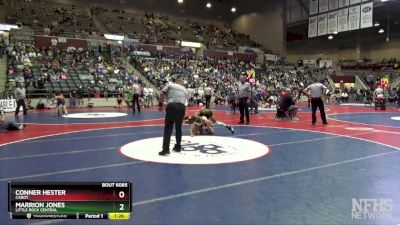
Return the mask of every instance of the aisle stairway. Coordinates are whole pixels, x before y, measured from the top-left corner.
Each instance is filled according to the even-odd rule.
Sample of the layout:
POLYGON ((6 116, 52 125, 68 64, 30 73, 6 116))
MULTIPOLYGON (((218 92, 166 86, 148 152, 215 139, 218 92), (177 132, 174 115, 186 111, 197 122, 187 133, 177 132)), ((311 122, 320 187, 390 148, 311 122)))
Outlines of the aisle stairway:
POLYGON ((159 91, 157 87, 145 76, 138 70, 125 58, 123 58, 123 62, 125 66, 125 67, 134 72, 134 75, 138 77, 141 81, 142 80, 147 87, 151 87, 154 91, 155 89, 155 95, 158 99, 159 95, 159 91))

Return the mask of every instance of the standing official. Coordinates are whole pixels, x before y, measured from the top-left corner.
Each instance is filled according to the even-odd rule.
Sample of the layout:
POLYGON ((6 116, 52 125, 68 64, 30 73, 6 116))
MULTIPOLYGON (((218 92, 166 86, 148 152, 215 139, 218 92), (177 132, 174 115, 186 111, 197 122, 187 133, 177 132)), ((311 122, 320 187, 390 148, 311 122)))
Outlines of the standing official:
POLYGON ((316 111, 318 107, 320 111, 320 115, 323 123, 325 125, 329 124, 327 122, 324 106, 323 100, 322 98, 324 94, 327 90, 327 87, 320 83, 315 83, 310 85, 305 89, 305 93, 309 91, 311 97, 312 117, 312 125, 315 125, 316 121, 316 111))
POLYGON ((167 102, 165 122, 162 151, 158 155, 164 156, 170 154, 170 140, 174 124, 175 124, 175 131, 176 143, 173 149, 176 152, 180 152, 181 148, 182 130, 182 125, 185 114, 186 109, 185 105, 189 97, 189 94, 187 90, 184 86, 184 82, 182 79, 178 79, 175 83, 169 84, 164 88, 160 94, 160 103, 164 102, 165 97, 167 98, 167 102))
POLYGON ((246 117, 246 124, 249 124, 250 122, 249 111, 249 106, 251 94, 251 87, 250 83, 247 82, 245 76, 243 76, 243 75, 239 77, 240 82, 238 86, 237 93, 239 101, 240 121, 239 125, 240 124, 244 124, 244 114, 246 117))
POLYGON ((149 91, 147 87, 146 87, 144 83, 142 86, 142 93, 143 99, 142 103, 143 101, 143 106, 145 107, 149 107, 147 103, 148 103, 149 91))
POLYGON ((147 107, 153 106, 154 104, 153 100, 154 96, 154 90, 150 87, 149 86, 148 91, 149 95, 148 93, 147 107))
POLYGON ((206 109, 209 109, 210 108, 210 104, 212 96, 214 92, 213 89, 212 89, 210 84, 208 84, 206 88, 205 86, 204 93, 206 101, 206 109))
POLYGON ((26 94, 26 90, 23 83, 19 83, 17 88, 15 90, 15 92, 14 92, 17 103, 15 114, 16 116, 17 114, 18 116, 21 105, 23 108, 23 112, 25 116, 27 113, 27 109, 25 104, 26 94))
POLYGON ((235 114, 236 112, 236 100, 237 96, 236 92, 237 88, 236 89, 233 83, 232 85, 230 85, 227 89, 228 101, 231 107, 231 113, 235 114))
POLYGON ((139 103, 140 93, 140 88, 137 82, 135 81, 132 86, 132 100, 133 114, 135 114, 136 110, 135 111, 135 106, 137 106, 139 114, 140 112, 140 107, 139 103))

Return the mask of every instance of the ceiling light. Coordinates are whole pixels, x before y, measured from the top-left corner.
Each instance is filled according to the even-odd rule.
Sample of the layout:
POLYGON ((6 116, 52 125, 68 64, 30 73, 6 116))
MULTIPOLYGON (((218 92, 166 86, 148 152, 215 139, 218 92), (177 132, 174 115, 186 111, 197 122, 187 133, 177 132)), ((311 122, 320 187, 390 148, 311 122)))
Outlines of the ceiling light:
POLYGON ((380 23, 379 22, 375 22, 374 25, 376 27, 380 26, 380 23))
POLYGON ((183 3, 183 0, 178 0, 178 3, 181 4, 183 3))
POLYGON ((337 31, 332 33, 335 35, 339 34, 338 33, 337 31))
POLYGON ((332 40, 333 38, 332 34, 331 36, 330 34, 328 37, 329 40, 332 40))
POLYGON ((231 10, 231 12, 234 12, 232 13, 236 12, 236 8, 234 7, 232 7, 231 10))
POLYGON ((211 8, 212 6, 212 5, 209 1, 206 5, 207 8, 211 8))
POLYGON ((377 32, 381 34, 384 33, 384 29, 381 29, 377 32))

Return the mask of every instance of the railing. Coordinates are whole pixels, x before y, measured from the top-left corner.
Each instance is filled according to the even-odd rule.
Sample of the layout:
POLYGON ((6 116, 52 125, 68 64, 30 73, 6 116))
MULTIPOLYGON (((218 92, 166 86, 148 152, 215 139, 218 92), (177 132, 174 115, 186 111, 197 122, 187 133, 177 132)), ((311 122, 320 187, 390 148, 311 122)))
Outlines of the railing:
POLYGON ((400 85, 400 76, 399 76, 396 78, 395 79, 392 85, 392 88, 398 88, 400 85))
POLYGON ((329 83, 330 87, 331 90, 335 90, 336 89, 335 84, 332 79, 330 75, 329 76, 328 74, 327 79, 329 83))
POLYGON ((360 84, 358 85, 362 86, 362 89, 369 90, 370 88, 370 87, 366 85, 363 79, 362 79, 357 75, 355 75, 356 80, 356 84, 360 84))
POLYGON ((159 98, 159 94, 158 89, 151 81, 138 70, 125 58, 123 58, 124 66, 130 69, 134 72, 134 74, 138 76, 146 86, 147 87, 151 87, 154 91, 156 97, 159 98))

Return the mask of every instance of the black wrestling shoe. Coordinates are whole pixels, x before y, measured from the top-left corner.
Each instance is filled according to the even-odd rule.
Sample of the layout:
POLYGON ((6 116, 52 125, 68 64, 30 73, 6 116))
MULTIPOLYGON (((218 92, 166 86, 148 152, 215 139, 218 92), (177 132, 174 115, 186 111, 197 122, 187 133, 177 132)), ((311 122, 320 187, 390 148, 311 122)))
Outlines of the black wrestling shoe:
POLYGON ((234 128, 231 126, 226 126, 226 127, 233 135, 235 133, 234 128))
POLYGON ((160 157, 161 156, 165 156, 170 154, 170 151, 166 151, 162 150, 164 151, 159 152, 160 157))
POLYGON ((176 145, 173 147, 173 151, 175 152, 179 152, 177 153, 181 152, 181 147, 176 145))

